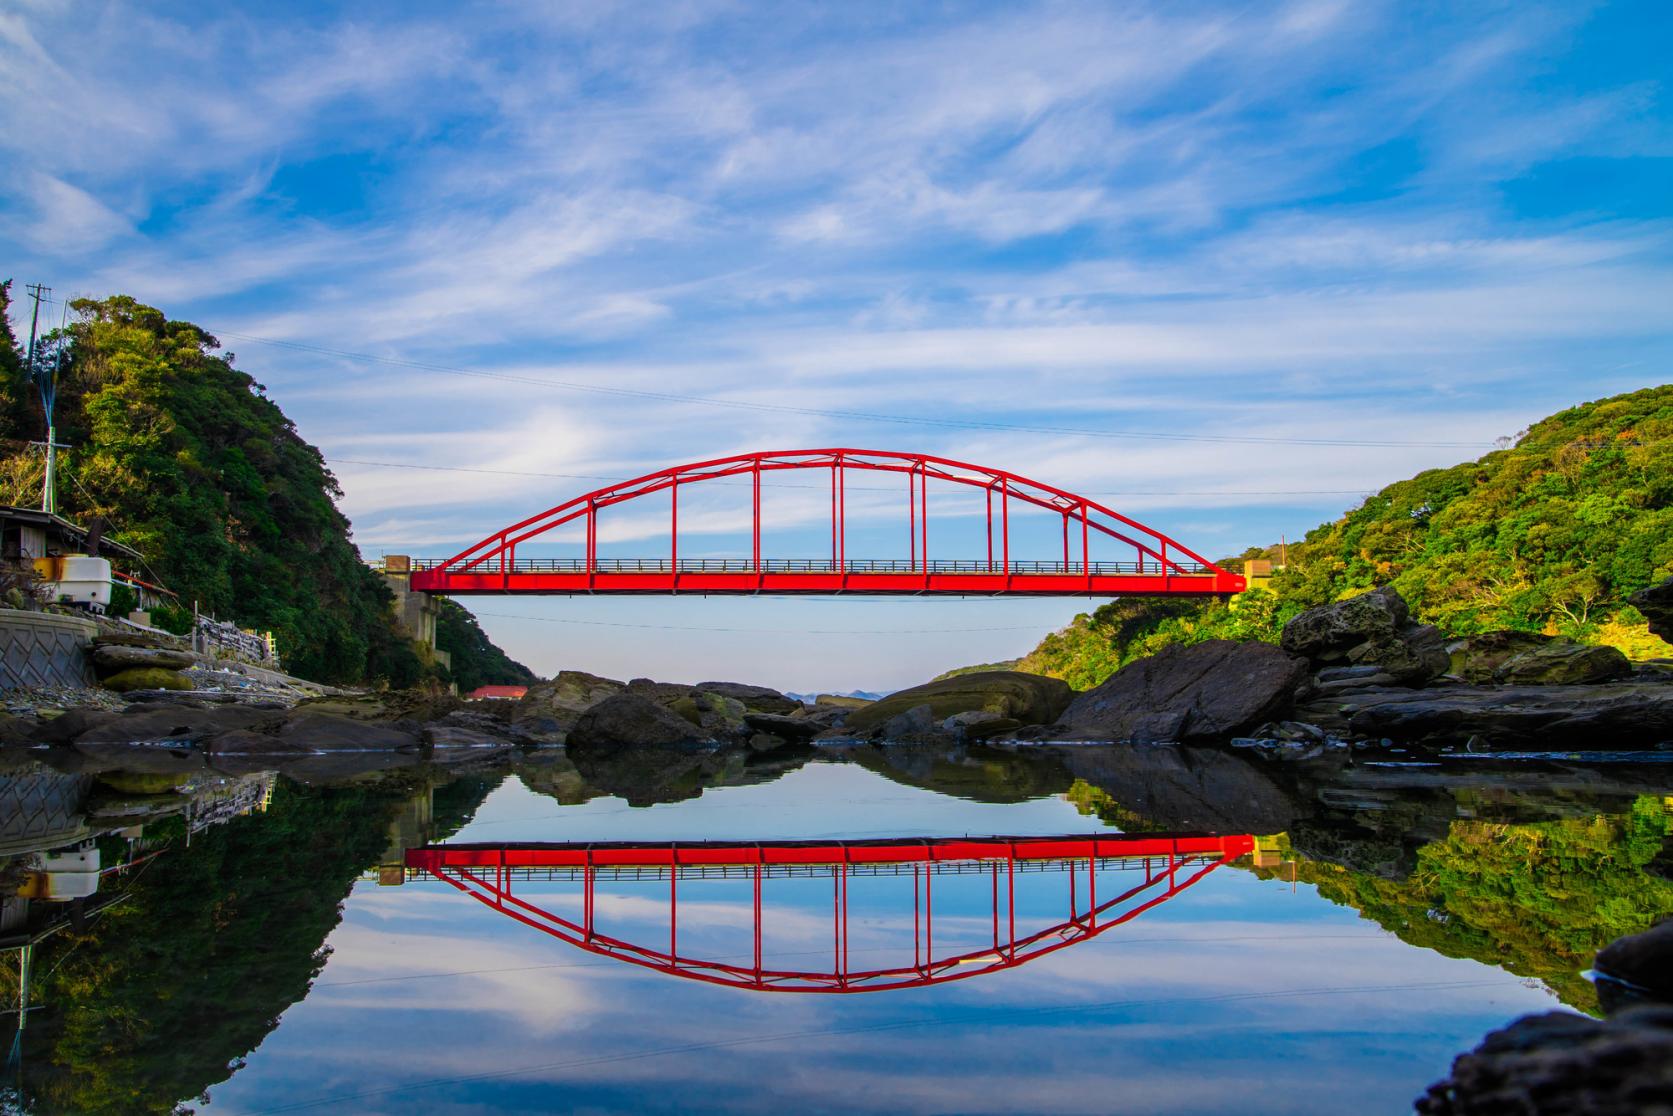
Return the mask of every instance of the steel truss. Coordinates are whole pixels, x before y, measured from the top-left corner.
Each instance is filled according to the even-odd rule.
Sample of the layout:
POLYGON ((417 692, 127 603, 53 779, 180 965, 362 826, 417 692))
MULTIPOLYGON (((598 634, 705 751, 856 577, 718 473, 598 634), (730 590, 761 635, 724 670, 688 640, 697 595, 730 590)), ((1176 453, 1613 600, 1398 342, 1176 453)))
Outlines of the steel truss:
POLYGON ((443 562, 415 561, 411 578, 412 590, 456 595, 484 593, 943 594, 974 595, 1222 595, 1244 591, 1244 578, 1217 566, 1167 536, 1088 498, 1006 471, 924 454, 836 448, 742 454, 669 468, 579 496, 503 529, 443 562), (810 469, 830 475, 830 559, 777 560, 762 555, 762 478, 769 473, 810 469), (684 486, 742 475, 751 478, 751 553, 747 559, 682 559, 679 554, 679 494, 684 486), (847 555, 846 479, 854 471, 903 474, 908 502, 909 557, 901 561, 850 560, 847 555), (932 480, 980 489, 986 494, 986 557, 953 561, 929 558, 928 482, 932 480), (599 516, 605 509, 665 491, 670 493, 670 547, 666 559, 599 559, 599 516), (1059 515, 1062 527, 1061 562, 1017 561, 1011 554, 1011 510, 1014 503, 1059 515), (576 521, 584 524, 584 559, 518 559, 517 548, 576 521), (1091 559, 1095 533, 1131 549, 1130 560, 1104 562, 1091 559))
POLYGON ((1096 834, 1053 837, 936 838, 759 844, 705 842, 647 845, 621 844, 448 845, 408 849, 406 867, 432 875, 500 913, 589 952, 688 979, 765 992, 856 993, 940 984, 1008 969, 1087 940, 1127 922, 1194 885, 1214 869, 1253 851, 1254 837, 1187 834, 1144 835, 1096 834), (813 875, 832 881, 832 953, 828 969, 785 969, 763 965, 764 883, 770 879, 813 875), (679 947, 680 882, 715 878, 746 879, 754 884, 751 964, 684 955, 679 947), (871 969, 849 965, 848 882, 858 875, 910 875, 913 881, 912 963, 871 969), (595 899, 598 882, 625 879, 668 884, 667 947, 632 942, 598 928, 595 899), (980 948, 935 952, 935 878, 946 875, 986 874, 991 880, 991 943, 980 948), (1018 872, 1062 871, 1070 880, 1067 918, 1042 928, 1018 932, 1015 880, 1018 872), (583 886, 579 922, 513 894, 513 882, 566 880, 583 886), (1133 885, 1099 897, 1099 871, 1131 872, 1133 885), (1077 885, 1085 878, 1084 907, 1077 885))

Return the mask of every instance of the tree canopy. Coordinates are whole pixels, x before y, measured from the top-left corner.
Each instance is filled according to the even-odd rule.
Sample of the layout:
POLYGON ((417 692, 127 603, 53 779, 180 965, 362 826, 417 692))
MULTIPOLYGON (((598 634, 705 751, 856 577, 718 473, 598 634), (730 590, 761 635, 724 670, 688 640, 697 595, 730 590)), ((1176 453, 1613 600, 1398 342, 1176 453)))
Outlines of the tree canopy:
MULTIPOLYGON (((1116 669, 1167 644, 1221 638, 1276 640, 1284 622, 1302 609, 1391 584, 1408 600, 1417 618, 1458 636, 1499 629, 1516 629, 1614 645, 1636 657, 1673 656, 1673 648, 1653 636, 1626 596, 1673 573, 1673 386, 1659 386, 1570 408, 1531 426, 1513 445, 1451 468, 1430 470, 1389 486, 1340 518, 1316 528, 1287 549, 1287 566, 1274 576, 1270 593, 1250 592, 1230 601, 1116 600, 1046 638, 1023 662, 1021 669, 1063 677, 1078 687, 1096 685, 1116 669)), ((1250 555, 1275 556, 1276 546, 1250 555)))
MULTIPOLYGON (((77 318, 56 341, 69 345, 56 404, 58 439, 70 447, 61 454, 60 508, 73 518, 103 517, 119 540, 142 552, 154 576, 179 594, 182 602, 249 628, 274 631, 286 669, 318 681, 345 683, 380 681, 405 687, 421 679, 425 669, 417 651, 394 622, 390 593, 350 540, 350 524, 335 505, 342 493, 318 449, 308 443, 256 379, 237 368, 213 336, 191 323, 169 320, 161 311, 121 295, 71 303, 77 318)), ((0 431, 8 441, 0 479, 39 486, 39 471, 27 440, 40 438, 38 406, 20 399, 16 344, 4 339, 7 396, 0 400, 0 431)), ((468 657, 501 654, 478 630, 468 657)), ((30 493, 13 491, 0 496, 19 503, 30 493)), ((481 670, 503 670, 497 659, 481 670)))

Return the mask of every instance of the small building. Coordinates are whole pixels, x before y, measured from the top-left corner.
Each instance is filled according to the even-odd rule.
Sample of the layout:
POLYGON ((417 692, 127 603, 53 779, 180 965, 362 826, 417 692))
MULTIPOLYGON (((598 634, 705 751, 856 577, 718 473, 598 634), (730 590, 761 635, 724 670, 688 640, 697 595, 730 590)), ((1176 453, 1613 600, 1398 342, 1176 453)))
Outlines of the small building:
POLYGON ((22 566, 32 566, 52 601, 78 605, 102 614, 110 603, 112 586, 117 577, 112 567, 112 559, 131 565, 141 564, 141 555, 131 548, 104 537, 100 523, 86 529, 58 515, 33 508, 5 506, 0 507, 0 559, 22 566))
POLYGON ((492 700, 519 700, 527 693, 528 687, 519 685, 485 685, 477 688, 465 696, 464 700, 469 701, 492 700))
POLYGON ((55 514, 32 508, 0 506, 0 558, 15 562, 71 556, 103 556, 138 564, 142 558, 136 550, 103 536, 102 530, 84 528, 55 514))

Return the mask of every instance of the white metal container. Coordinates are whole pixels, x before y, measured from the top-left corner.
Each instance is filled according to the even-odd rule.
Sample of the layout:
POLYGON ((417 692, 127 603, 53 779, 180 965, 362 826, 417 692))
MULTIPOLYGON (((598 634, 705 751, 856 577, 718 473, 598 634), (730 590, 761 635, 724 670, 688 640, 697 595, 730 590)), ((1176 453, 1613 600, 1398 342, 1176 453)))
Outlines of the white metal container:
POLYGON ((96 612, 103 612, 110 604, 112 568, 108 559, 82 556, 67 556, 40 561, 37 565, 45 565, 50 568, 43 571, 43 584, 51 600, 86 605, 96 612))

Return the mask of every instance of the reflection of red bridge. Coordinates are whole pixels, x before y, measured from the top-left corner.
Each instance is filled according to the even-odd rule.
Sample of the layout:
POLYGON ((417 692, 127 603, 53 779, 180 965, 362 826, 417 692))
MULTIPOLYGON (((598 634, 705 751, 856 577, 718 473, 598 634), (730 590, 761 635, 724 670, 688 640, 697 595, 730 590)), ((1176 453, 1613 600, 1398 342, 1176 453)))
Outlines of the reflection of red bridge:
POLYGON ((502 593, 861 593, 868 594, 1199 595, 1241 593, 1245 579, 1218 567, 1172 539, 1095 501, 1009 472, 927 455, 848 449, 819 449, 745 454, 670 468, 581 495, 504 529, 446 561, 413 561, 410 589, 443 594, 502 593), (830 538, 829 557, 788 559, 763 556, 763 476, 792 471, 812 471, 822 491, 828 475, 830 538), (751 485, 749 555, 732 558, 682 558, 680 554, 680 494, 695 483, 742 477, 751 485), (862 559, 849 555, 847 477, 855 472, 904 476, 909 544, 904 558, 862 559), (670 542, 665 556, 622 559, 598 556, 600 512, 666 491, 670 542), (942 490, 975 494, 974 515, 985 505, 986 551, 955 560, 930 559, 929 495, 931 480, 942 490), (1020 560, 1013 552, 1013 519, 1018 512, 1043 521, 1053 537, 1061 527, 1061 552, 1046 560, 1020 560), (517 557, 518 546, 552 544, 566 526, 575 535, 579 557, 517 557))
POLYGON ((442 845, 407 850, 406 866, 429 873, 499 912, 590 952, 695 980, 762 991, 848 993, 938 984, 1014 967, 1100 934, 1179 894, 1217 867, 1253 851, 1253 836, 1095 834, 1054 837, 907 839, 838 842, 626 844, 442 845), (766 880, 797 878, 831 880, 830 966, 825 970, 779 968, 762 962, 771 910, 764 893, 766 880), (732 880, 748 886, 752 902, 752 953, 748 964, 688 956, 681 950, 679 912, 683 884, 704 880, 732 880), (897 919, 904 930, 905 877, 911 877, 911 964, 898 942, 900 963, 877 968, 850 967, 850 884, 858 877, 901 877, 894 897, 903 904, 897 919), (666 883, 666 946, 638 944, 598 928, 599 884, 666 883), (979 945, 970 941, 971 916, 961 913, 956 922, 965 940, 944 933, 937 953, 936 895, 945 892, 952 876, 965 876, 992 900, 979 945), (1039 915, 1040 902, 1018 900, 1018 878, 1052 871, 1066 878, 1067 918, 1039 915), (514 880, 579 883, 579 900, 536 888, 534 899, 570 909, 568 916, 512 894, 514 880), (1044 921, 1047 925, 1018 928, 1019 910, 1024 922, 1044 921))

